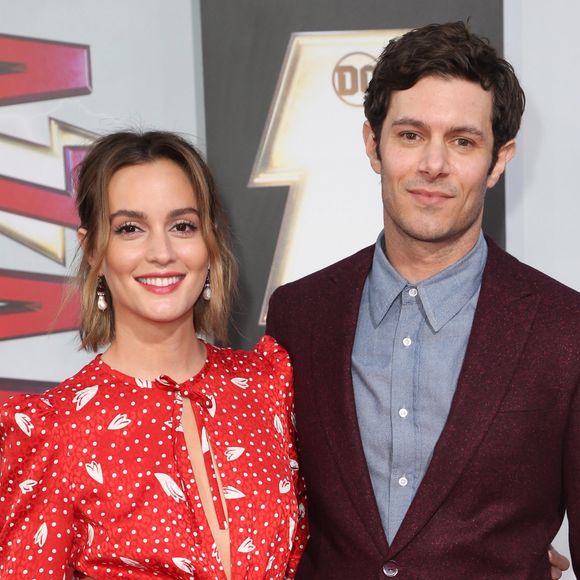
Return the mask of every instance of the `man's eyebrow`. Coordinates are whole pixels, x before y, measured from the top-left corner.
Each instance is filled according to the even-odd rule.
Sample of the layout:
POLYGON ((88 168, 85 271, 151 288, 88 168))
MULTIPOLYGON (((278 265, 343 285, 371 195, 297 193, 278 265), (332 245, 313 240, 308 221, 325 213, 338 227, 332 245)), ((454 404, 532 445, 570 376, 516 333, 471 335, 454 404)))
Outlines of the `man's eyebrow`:
POLYGON ((426 124, 416 119, 409 117, 402 117, 393 121, 392 126, 410 126, 418 128, 425 128, 426 124))
MULTIPOLYGON (((410 117, 402 117, 393 121, 392 126, 409 126, 421 129, 425 129, 429 127, 423 122, 417 119, 410 117)), ((449 132, 454 134, 459 133, 465 133, 484 138, 485 136, 482 130, 475 126, 469 125, 452 126, 449 132)))
MULTIPOLYGON (((131 210, 125 209, 121 209, 110 215, 110 220, 119 217, 124 217, 132 219, 144 219, 147 217, 145 213, 140 211, 131 210)), ((193 207, 184 207, 175 209, 169 212, 169 217, 172 218, 178 217, 192 213, 199 215, 199 211, 193 207)))
POLYGON ((474 126, 466 125, 468 126, 457 126, 452 128, 450 132, 458 134, 459 133, 466 133, 474 135, 479 137, 484 138, 484 134, 482 130, 474 126))

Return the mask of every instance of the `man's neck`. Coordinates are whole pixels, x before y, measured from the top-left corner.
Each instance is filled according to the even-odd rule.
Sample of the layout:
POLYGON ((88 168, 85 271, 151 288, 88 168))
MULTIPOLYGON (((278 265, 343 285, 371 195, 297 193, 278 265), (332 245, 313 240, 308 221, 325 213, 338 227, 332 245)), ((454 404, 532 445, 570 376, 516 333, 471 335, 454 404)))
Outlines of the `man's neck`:
POLYGON ((385 249, 388 260, 396 271, 409 282, 415 284, 432 277, 455 263, 465 256, 475 245, 479 237, 479 229, 470 235, 453 240, 447 240, 440 242, 426 242, 418 240, 411 240, 398 235, 389 235, 385 228, 385 249))

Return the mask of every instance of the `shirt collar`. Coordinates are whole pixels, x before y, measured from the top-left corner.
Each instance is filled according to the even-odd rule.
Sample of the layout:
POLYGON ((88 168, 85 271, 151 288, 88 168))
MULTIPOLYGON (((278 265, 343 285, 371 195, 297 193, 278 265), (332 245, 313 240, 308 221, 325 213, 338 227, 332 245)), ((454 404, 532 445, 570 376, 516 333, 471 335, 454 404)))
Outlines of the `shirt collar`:
POLYGON ((415 287, 427 319, 434 332, 438 331, 457 314, 480 289, 483 271, 487 257, 487 246, 482 232, 475 245, 463 258, 437 274, 415 285, 409 283, 392 266, 387 258, 384 248, 384 233, 381 232, 375 245, 372 267, 367 279, 369 293, 371 318, 376 326, 380 323, 396 299, 406 287, 415 287))

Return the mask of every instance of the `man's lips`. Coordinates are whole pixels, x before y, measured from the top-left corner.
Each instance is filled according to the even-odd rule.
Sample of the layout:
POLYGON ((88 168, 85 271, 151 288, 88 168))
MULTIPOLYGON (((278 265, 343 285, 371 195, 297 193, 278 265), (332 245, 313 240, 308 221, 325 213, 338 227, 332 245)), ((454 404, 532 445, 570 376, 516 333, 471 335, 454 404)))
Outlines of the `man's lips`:
POLYGON ((446 200, 453 199, 454 195, 446 191, 425 189, 421 188, 414 188, 408 190, 411 195, 416 199, 425 204, 430 205, 445 203, 446 200))
POLYGON ((168 274, 148 274, 136 277, 136 281, 142 285, 147 290, 154 293, 163 294, 171 292, 176 289, 185 277, 185 274, 175 273, 170 273, 168 274))

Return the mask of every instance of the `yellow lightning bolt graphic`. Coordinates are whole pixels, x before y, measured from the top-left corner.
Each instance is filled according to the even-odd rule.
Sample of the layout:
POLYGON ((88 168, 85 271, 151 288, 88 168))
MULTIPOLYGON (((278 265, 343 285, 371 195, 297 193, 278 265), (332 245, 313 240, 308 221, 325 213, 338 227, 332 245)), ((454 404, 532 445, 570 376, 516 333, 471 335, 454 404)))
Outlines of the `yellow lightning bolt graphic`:
POLYGON ((390 39, 402 35, 405 30, 374 30, 368 31, 309 33, 295 34, 291 37, 263 136, 249 182, 249 187, 288 186, 289 191, 260 317, 260 323, 264 324, 270 295, 278 285, 291 281, 325 266, 374 241, 382 225, 382 207, 376 175, 370 171, 362 142, 362 93, 366 87, 358 86, 358 106, 352 106, 358 84, 369 77, 369 65, 357 67, 356 54, 376 58, 390 39), (336 80, 337 65, 350 74, 336 80), (347 92, 348 96, 338 96, 336 86, 347 92), (360 67, 360 79, 356 75, 360 67))
MULTIPOLYGON (((49 125, 50 144, 46 146, 41 144, 25 141, 5 135, 0 134, 0 147, 5 147, 13 154, 26 154, 27 166, 35 168, 35 178, 44 174, 54 174, 55 166, 64 174, 64 146, 87 146, 96 138, 94 134, 63 122, 50 118, 49 125)), ((63 265, 65 261, 65 242, 64 227, 52 224, 36 219, 17 215, 0 210, 0 233, 63 265)))

